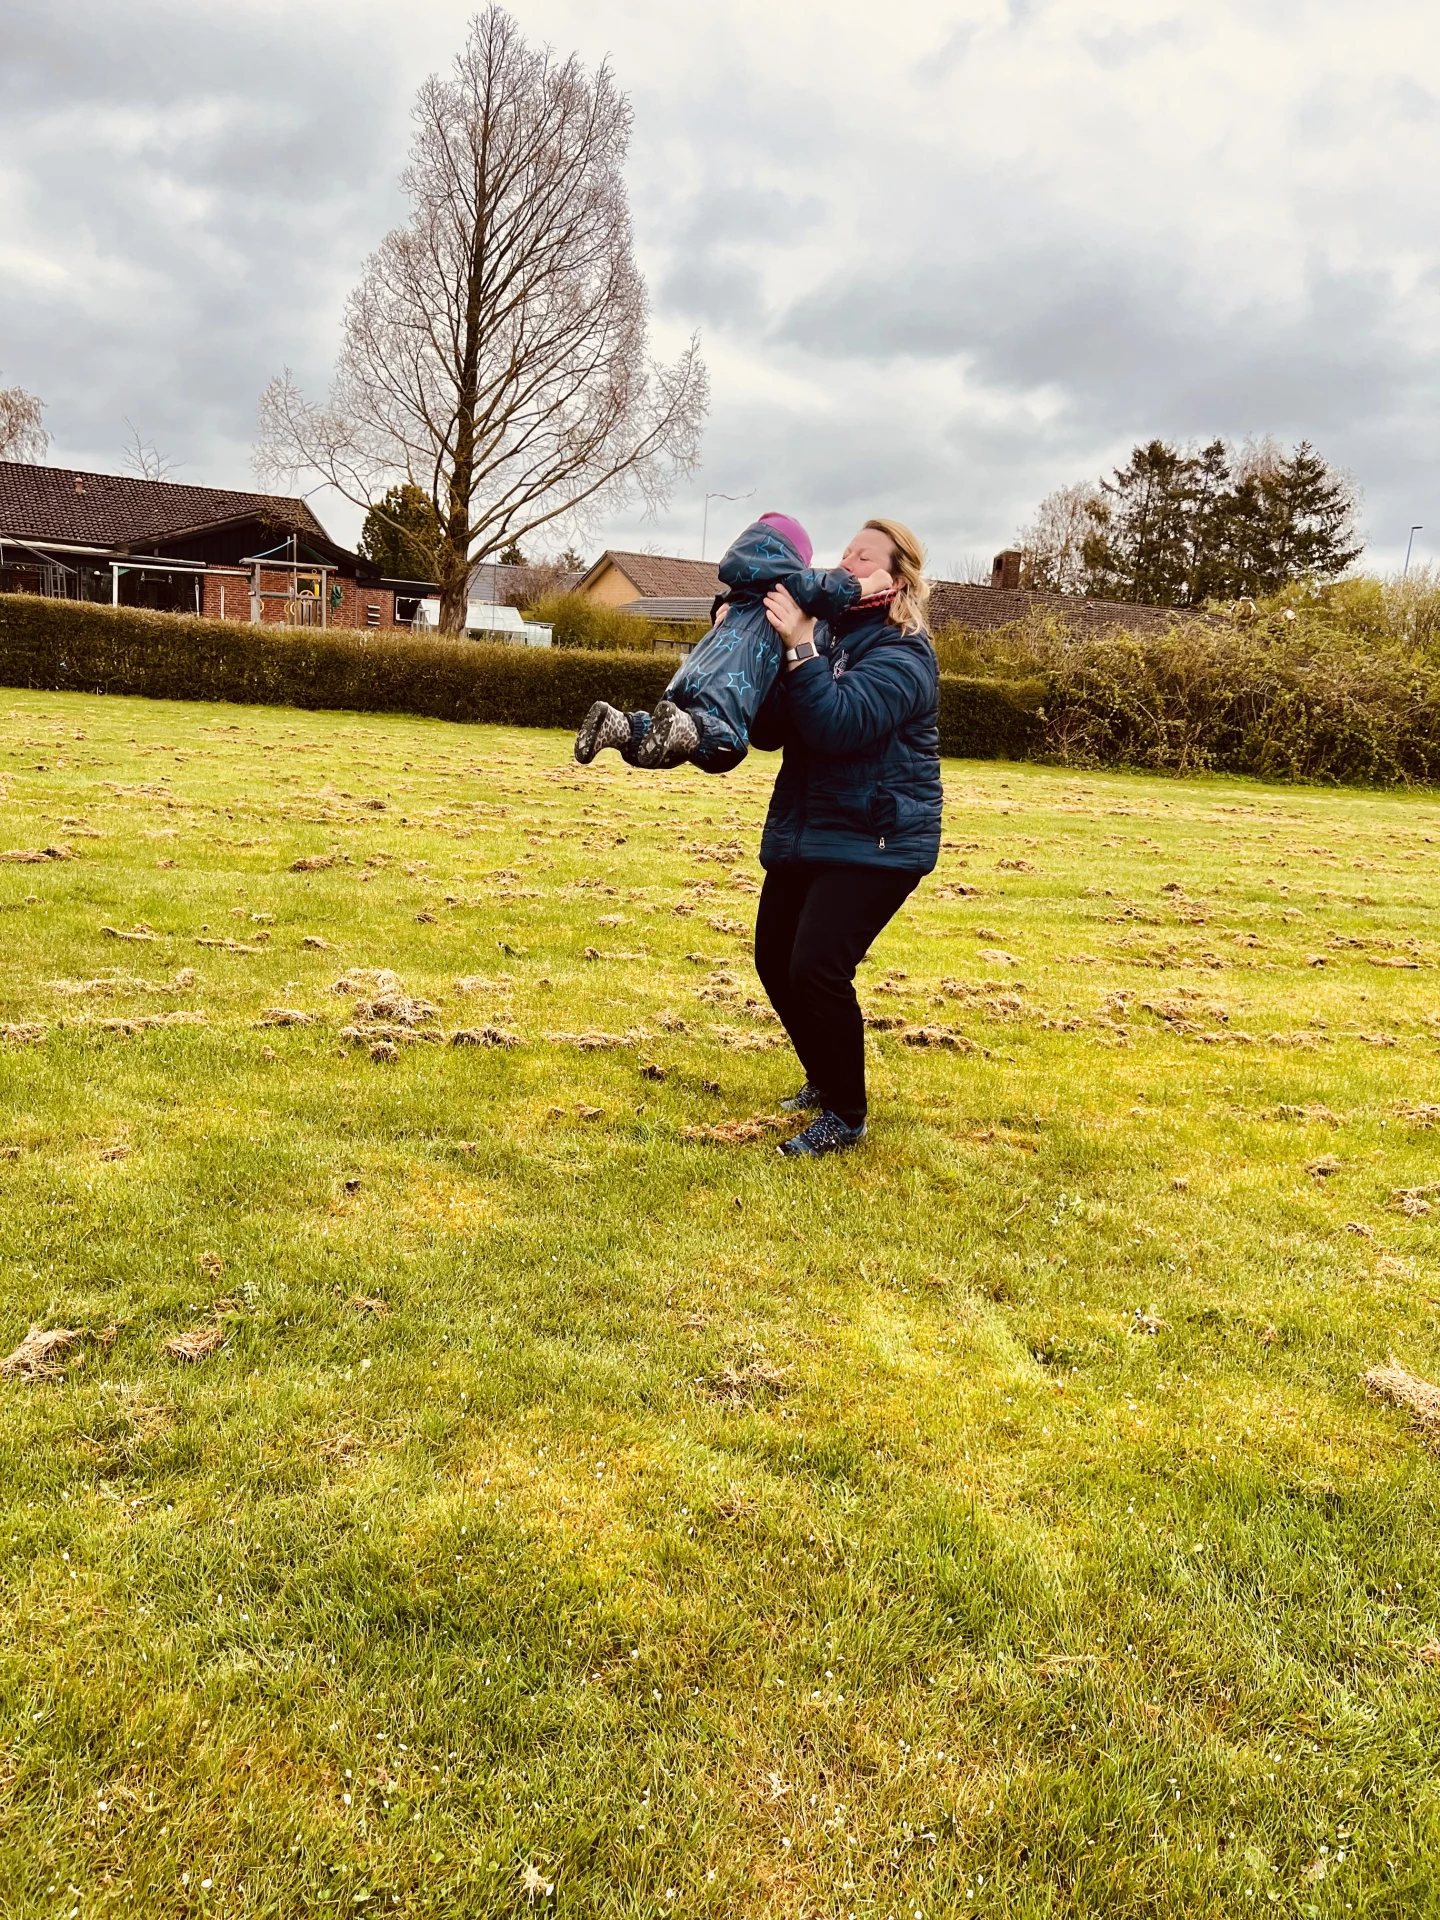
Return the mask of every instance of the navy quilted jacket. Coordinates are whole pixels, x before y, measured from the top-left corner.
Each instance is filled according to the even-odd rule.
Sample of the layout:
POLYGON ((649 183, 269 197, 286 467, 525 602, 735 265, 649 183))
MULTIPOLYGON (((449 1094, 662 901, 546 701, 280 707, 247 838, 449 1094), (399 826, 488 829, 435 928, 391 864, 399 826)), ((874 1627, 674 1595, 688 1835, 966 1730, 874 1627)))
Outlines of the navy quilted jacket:
MULTIPOLYGON (((761 866, 806 863, 868 866, 928 873, 938 859, 942 809, 938 730, 938 666, 927 637, 904 634, 888 621, 884 605, 856 608, 836 619, 825 653, 780 676, 750 729, 752 745, 765 750, 784 748, 783 762, 772 793, 760 851, 761 866)), ((816 640, 827 638, 822 624, 816 640)))

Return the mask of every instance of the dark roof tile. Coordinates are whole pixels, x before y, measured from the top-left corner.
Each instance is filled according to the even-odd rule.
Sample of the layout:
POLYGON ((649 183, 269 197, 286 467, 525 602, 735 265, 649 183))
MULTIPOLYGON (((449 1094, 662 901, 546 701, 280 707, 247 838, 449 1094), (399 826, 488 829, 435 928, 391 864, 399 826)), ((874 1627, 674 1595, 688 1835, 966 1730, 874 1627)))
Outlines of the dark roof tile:
POLYGON ((292 531, 329 538, 304 500, 255 493, 0 461, 0 536, 108 547, 163 541, 252 517, 266 520, 282 534, 292 531))
POLYGON ((601 572, 605 561, 613 563, 635 587, 640 598, 662 597, 713 598, 720 589, 717 563, 713 562, 608 549, 589 570, 580 583, 581 589, 601 572))
POLYGON ((1092 629, 1118 626, 1140 632, 1155 632, 1183 615, 1181 610, 1016 589, 1002 589, 937 579, 933 583, 928 615, 931 631, 938 633, 954 625, 980 632, 1006 625, 1036 611, 1055 615, 1071 626, 1092 629))

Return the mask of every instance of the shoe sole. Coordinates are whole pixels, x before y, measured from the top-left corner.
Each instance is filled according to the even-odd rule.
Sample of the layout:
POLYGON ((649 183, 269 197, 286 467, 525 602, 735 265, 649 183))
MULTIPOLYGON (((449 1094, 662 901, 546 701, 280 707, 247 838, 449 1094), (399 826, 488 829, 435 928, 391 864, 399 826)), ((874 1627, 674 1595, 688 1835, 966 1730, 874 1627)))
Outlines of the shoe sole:
POLYGON ((592 762, 598 750, 596 740, 609 703, 595 702, 587 713, 578 730, 574 746, 574 757, 578 764, 587 765, 592 762))
POLYGON ((636 765, 650 769, 664 769, 680 763, 686 756, 682 754, 671 760, 671 733, 679 719, 683 716, 683 711, 672 703, 662 700, 655 708, 650 729, 635 752, 636 765))

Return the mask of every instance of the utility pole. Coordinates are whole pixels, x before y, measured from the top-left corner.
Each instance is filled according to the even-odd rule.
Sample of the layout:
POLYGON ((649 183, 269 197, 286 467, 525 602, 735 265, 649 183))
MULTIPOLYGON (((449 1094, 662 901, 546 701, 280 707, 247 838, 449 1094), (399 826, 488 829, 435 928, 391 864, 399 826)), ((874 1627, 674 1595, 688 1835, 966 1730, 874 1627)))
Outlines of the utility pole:
POLYGON ((1414 532, 1424 530, 1422 523, 1415 523, 1410 530, 1404 566, 1402 570, 1402 579, 1408 575, 1414 532))

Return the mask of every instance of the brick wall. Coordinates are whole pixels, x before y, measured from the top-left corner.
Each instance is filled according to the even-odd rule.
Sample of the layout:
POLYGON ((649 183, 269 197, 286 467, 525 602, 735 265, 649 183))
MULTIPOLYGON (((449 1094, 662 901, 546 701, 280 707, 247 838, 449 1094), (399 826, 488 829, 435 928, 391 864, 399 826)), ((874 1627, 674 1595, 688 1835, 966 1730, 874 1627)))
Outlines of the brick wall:
MULTIPOLYGON (((395 628, 393 591, 358 583, 352 576, 327 575, 327 592, 340 587, 339 605, 328 608, 325 624, 331 627, 388 630, 395 628)), ((204 577, 203 611, 206 616, 248 622, 251 615, 251 576, 212 572, 204 577)), ((267 594, 288 592, 290 580, 289 570, 261 570, 261 587, 267 594)), ((288 612, 285 600, 267 598, 262 604, 262 619, 265 624, 288 624, 288 612)), ((314 624, 320 625, 318 606, 314 624)))

